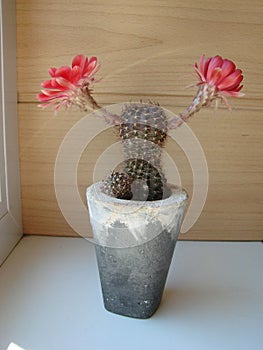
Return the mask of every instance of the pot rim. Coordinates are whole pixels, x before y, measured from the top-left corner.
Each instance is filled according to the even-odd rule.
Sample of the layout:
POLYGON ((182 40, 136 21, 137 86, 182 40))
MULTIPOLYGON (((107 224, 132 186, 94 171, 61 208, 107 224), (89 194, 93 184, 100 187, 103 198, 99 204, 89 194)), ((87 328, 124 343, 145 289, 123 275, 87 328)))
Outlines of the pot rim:
POLYGON ((163 199, 152 201, 143 201, 135 200, 119 199, 108 195, 102 192, 101 188, 103 181, 98 182, 94 183, 87 188, 86 191, 87 199, 89 195, 93 197, 96 196, 99 200, 113 204, 117 206, 122 206, 120 205, 128 206, 126 205, 137 207, 141 207, 143 203, 143 205, 151 208, 155 208, 161 206, 169 206, 173 204, 178 203, 178 205, 184 205, 187 201, 189 196, 186 190, 182 187, 171 184, 167 184, 172 194, 168 197, 163 199))

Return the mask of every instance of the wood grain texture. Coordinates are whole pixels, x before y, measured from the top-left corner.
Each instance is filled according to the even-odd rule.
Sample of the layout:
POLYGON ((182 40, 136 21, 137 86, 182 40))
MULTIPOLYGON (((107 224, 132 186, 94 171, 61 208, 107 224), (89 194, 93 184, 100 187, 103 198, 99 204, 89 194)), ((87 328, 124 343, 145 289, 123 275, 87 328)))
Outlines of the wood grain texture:
MULTIPOLYGON (((262 175, 263 143, 262 129, 263 95, 262 41, 263 23, 263 4, 262 0, 240 1, 215 1, 201 0, 197 2, 190 0, 182 2, 178 0, 154 1, 109 1, 59 0, 55 2, 48 0, 17 0, 17 64, 20 134, 20 160, 24 232, 32 234, 65 235, 75 235, 74 230, 67 224, 58 206, 54 189, 54 166, 59 147, 66 134, 84 114, 75 111, 61 112, 54 118, 52 110, 38 110, 35 98, 41 81, 47 79, 48 67, 68 64, 76 53, 98 56, 102 64, 99 76, 103 78, 95 87, 95 98, 104 105, 133 100, 157 100, 165 107, 176 113, 180 112, 191 100, 195 90, 184 88, 196 81, 192 66, 203 51, 209 56, 218 53, 233 60, 244 70, 245 98, 232 101, 233 111, 229 113, 222 105, 216 113, 213 109, 204 110, 189 123, 203 147, 209 168, 209 192, 204 210, 198 221, 190 231, 180 238, 187 239, 198 239, 263 240, 263 179, 262 175)), ((83 201, 85 187, 93 181, 94 167, 100 155, 110 145, 117 141, 112 130, 108 130, 93 141, 83 153, 78 168, 78 187, 83 201)), ((166 151, 173 157, 180 172, 182 183, 191 196, 193 184, 191 168, 182 150, 170 139, 166 151)))

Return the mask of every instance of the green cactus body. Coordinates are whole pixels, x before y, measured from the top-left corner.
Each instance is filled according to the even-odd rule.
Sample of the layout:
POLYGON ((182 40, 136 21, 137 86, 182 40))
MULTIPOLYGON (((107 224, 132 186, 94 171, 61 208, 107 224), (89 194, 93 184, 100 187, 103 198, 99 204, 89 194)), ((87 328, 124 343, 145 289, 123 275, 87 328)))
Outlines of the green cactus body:
POLYGON ((116 177, 111 176, 105 181, 104 188, 107 185, 105 192, 110 193, 118 198, 127 199, 132 191, 132 200, 146 200, 150 201, 162 199, 167 192, 166 179, 162 170, 161 161, 162 148, 164 147, 167 136, 168 124, 167 118, 164 111, 159 105, 150 103, 131 103, 126 105, 120 117, 119 132, 123 148, 125 161, 118 167, 122 169, 118 174, 118 190, 116 190, 116 177), (111 186, 113 190, 108 190, 111 186), (122 185, 122 192, 120 188, 122 185))
POLYGON ((157 200, 163 197, 166 180, 161 167, 161 155, 167 136, 167 118, 164 111, 159 105, 150 103, 131 103, 126 106, 121 116, 121 122, 119 126, 119 134, 122 140, 125 159, 125 170, 133 179, 134 183, 133 194, 139 194, 142 196, 135 195, 135 199, 145 199, 147 192, 148 192, 147 200, 157 200))
POLYGON ((121 116, 121 120, 119 132, 122 140, 137 138, 144 139, 150 142, 163 146, 167 135, 167 118, 163 109, 159 105, 150 103, 146 104, 142 103, 132 103, 127 105, 123 112, 121 116))

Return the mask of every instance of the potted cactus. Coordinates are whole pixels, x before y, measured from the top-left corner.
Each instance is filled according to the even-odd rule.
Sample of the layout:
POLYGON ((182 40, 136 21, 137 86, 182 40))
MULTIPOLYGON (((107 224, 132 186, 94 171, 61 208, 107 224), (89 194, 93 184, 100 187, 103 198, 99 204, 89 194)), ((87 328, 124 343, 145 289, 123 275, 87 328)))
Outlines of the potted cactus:
POLYGON ((147 318, 153 315, 160 304, 167 276, 187 201, 187 194, 185 190, 167 182, 162 166, 162 154, 169 130, 177 128, 203 107, 210 105, 216 99, 222 100, 230 108, 227 96, 238 97, 242 96, 241 89, 242 73, 231 60, 216 56, 207 59, 202 55, 199 62, 194 67, 198 77, 198 91, 191 104, 180 114, 169 119, 165 110, 158 103, 146 102, 133 102, 124 104, 120 115, 112 114, 105 108, 100 107, 93 97, 91 87, 96 82, 95 75, 100 67, 96 57, 88 58, 83 55, 78 55, 73 58, 72 67, 49 68, 51 79, 42 83, 43 90, 37 95, 41 107, 54 106, 55 110, 74 105, 86 112, 91 109, 100 109, 106 121, 117 128, 124 154, 124 158, 107 178, 87 188, 87 198, 102 289, 105 308, 114 313, 137 318, 147 318))

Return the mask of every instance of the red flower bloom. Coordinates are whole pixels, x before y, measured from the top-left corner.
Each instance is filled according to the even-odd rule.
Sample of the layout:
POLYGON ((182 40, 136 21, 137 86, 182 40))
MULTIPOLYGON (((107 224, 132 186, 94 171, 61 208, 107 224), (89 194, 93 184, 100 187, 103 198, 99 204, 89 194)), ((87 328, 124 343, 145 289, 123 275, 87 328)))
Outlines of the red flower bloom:
POLYGON ((243 79, 242 70, 236 68, 235 64, 231 60, 225 59, 218 55, 205 60, 204 55, 202 53, 199 63, 199 67, 196 62, 194 66, 199 78, 198 86, 199 86, 198 91, 191 104, 181 113, 177 116, 171 119, 169 123, 169 128, 174 129, 176 128, 186 121, 203 107, 210 106, 213 101, 219 99, 223 100, 228 108, 231 109, 231 107, 226 97, 226 96, 239 97, 245 95, 239 91, 244 87, 240 84, 243 79))
POLYGON ((198 75, 199 79, 199 84, 207 84, 211 87, 214 87, 215 93, 217 93, 219 97, 223 97, 227 95, 234 97, 240 97, 245 94, 239 92, 242 89, 243 85, 239 85, 243 79, 242 70, 236 68, 235 64, 231 60, 225 59, 218 55, 211 58, 205 60, 204 55, 202 55, 199 62, 199 68, 196 62, 195 69, 198 75))
POLYGON ((89 59, 83 55, 76 55, 72 61, 72 67, 64 66, 57 68, 50 68, 49 73, 52 79, 44 81, 41 85, 44 89, 37 95, 38 101, 45 102, 39 106, 46 107, 51 105, 55 105, 55 109, 57 109, 64 105, 64 106, 68 107, 74 104, 85 109, 85 105, 84 100, 91 102, 92 100, 90 93, 91 93, 90 86, 95 80, 94 76, 100 67, 95 56, 89 59))

